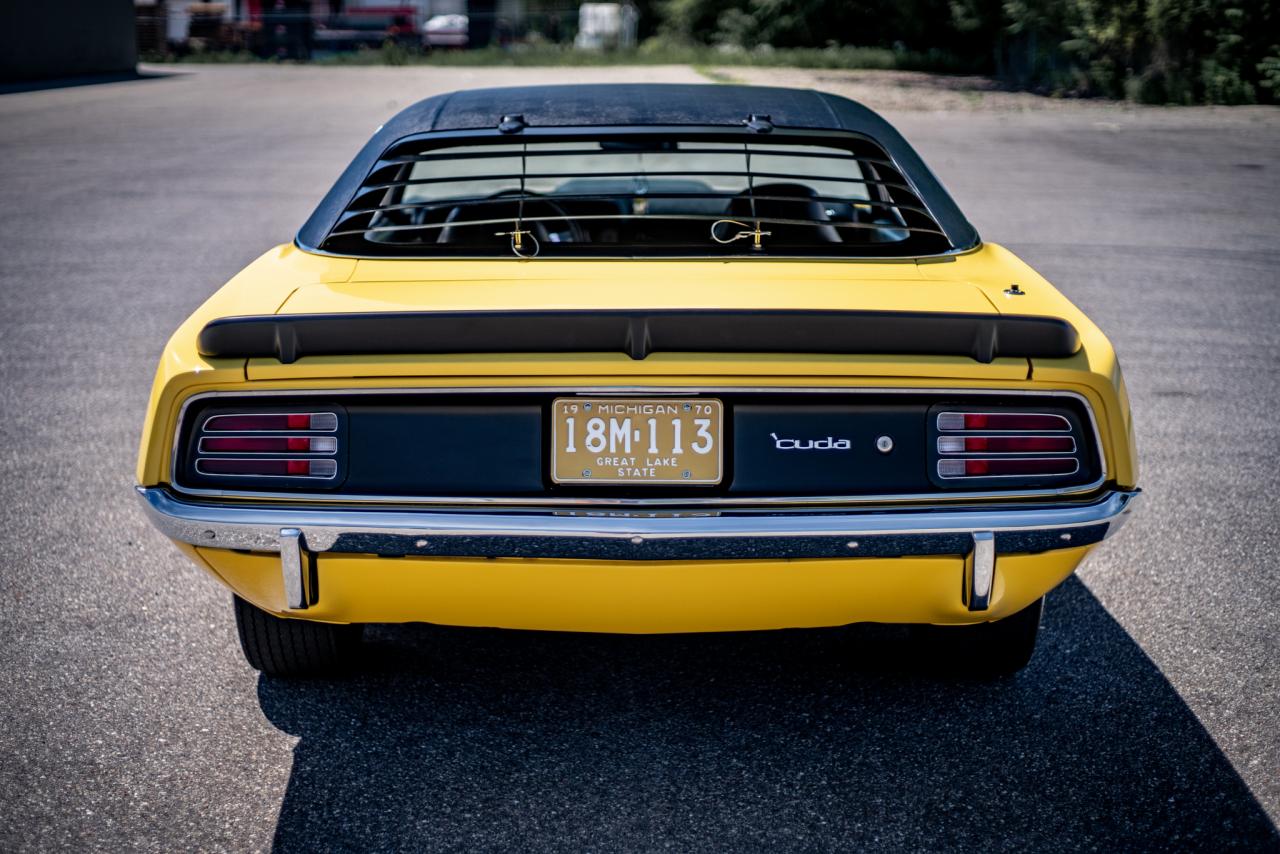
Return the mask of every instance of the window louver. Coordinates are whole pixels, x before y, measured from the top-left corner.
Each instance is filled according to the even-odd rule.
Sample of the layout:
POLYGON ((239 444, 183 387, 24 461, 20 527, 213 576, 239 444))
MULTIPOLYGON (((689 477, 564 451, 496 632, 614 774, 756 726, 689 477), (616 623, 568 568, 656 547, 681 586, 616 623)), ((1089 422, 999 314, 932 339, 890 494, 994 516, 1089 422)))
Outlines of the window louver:
POLYGON ((383 154, 320 247, 329 252, 362 256, 684 256, 733 255, 858 257, 929 255, 952 248, 912 185, 877 145, 860 138, 742 141, 738 139, 637 135, 623 137, 454 143, 418 139, 399 143, 383 154))

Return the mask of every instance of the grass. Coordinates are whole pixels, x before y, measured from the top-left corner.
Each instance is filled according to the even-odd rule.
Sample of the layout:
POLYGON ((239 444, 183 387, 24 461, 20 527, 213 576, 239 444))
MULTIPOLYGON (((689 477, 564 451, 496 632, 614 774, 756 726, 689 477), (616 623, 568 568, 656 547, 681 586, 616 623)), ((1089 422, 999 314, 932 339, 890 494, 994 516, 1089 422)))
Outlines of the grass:
POLYGON ((712 82, 720 84, 735 84, 744 82, 742 79, 726 72, 721 69, 709 67, 704 65, 692 65, 694 71, 703 77, 712 82))

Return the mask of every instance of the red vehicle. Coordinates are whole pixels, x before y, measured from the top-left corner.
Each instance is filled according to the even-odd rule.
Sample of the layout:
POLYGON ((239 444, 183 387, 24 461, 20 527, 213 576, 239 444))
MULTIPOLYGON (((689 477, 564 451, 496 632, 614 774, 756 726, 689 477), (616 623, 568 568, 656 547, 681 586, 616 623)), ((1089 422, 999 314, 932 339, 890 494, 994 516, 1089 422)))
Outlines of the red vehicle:
POLYGON ((348 8, 339 14, 332 15, 317 22, 314 33, 314 42, 317 49, 340 51, 356 49, 362 47, 377 48, 389 41, 407 46, 417 44, 418 25, 417 20, 418 10, 412 6, 373 6, 348 8))
POLYGON ((355 50, 361 47, 376 49, 389 41, 405 46, 418 47, 418 9, 410 5, 350 6, 328 15, 314 16, 309 0, 248 0, 247 17, 258 33, 254 49, 259 55, 298 59, 308 59, 314 50, 338 52, 355 50))

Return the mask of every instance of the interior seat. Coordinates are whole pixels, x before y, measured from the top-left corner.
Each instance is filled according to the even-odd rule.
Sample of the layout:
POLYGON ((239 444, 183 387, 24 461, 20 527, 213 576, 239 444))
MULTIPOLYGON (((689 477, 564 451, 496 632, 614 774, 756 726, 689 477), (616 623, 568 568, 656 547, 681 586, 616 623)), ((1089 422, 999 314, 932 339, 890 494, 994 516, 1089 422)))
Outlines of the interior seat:
POLYGON ((822 224, 832 222, 825 205, 816 199, 816 191, 804 185, 792 183, 756 184, 750 192, 744 191, 729 202, 727 217, 751 224, 753 217, 752 196, 754 195, 754 217, 762 220, 761 229, 772 233, 764 239, 766 247, 771 243, 792 246, 839 243, 843 242, 838 230, 834 225, 822 224), (816 223, 812 225, 780 224, 767 221, 771 219, 804 220, 816 223))

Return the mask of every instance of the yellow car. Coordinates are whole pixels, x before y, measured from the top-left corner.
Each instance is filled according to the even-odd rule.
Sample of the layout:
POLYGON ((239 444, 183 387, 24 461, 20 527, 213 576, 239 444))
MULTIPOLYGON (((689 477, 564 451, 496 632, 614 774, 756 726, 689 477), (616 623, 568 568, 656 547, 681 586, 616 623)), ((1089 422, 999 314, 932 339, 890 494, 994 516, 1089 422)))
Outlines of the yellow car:
POLYGON ((987 675, 1015 672, 1032 656, 1044 597, 1134 510, 1138 475, 1130 410, 1117 358, 1104 334, 1053 286, 1008 251, 981 239, 909 144, 877 114, 852 101, 813 91, 729 86, 589 85, 466 91, 420 101, 380 127, 291 242, 269 250, 218 291, 176 331, 160 359, 141 445, 136 489, 151 519, 190 559, 232 589, 242 647, 252 666, 278 676, 332 672, 352 662, 364 623, 412 622, 585 632, 713 632, 874 622, 912 624, 952 664, 987 675))

